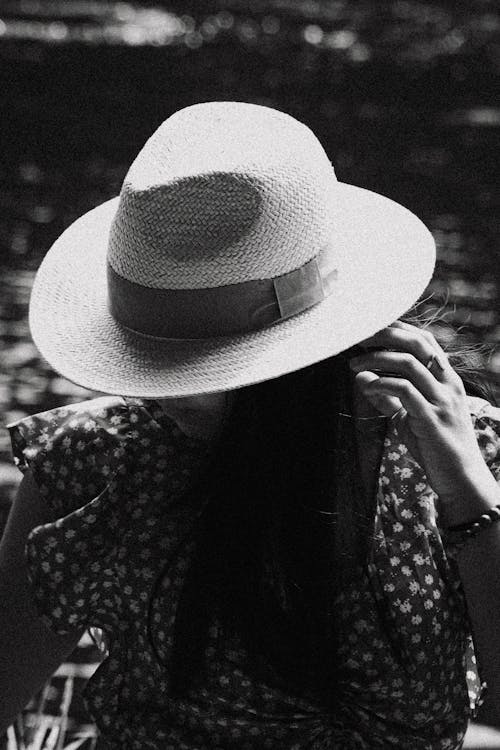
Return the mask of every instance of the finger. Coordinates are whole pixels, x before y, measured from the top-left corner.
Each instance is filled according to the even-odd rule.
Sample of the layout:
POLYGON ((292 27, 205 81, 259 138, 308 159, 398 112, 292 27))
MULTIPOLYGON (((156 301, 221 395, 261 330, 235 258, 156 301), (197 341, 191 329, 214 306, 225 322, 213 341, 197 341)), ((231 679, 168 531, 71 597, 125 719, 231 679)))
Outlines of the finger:
POLYGON ((390 377, 394 374, 408 379, 426 398, 434 403, 438 403, 443 399, 442 390, 444 386, 440 384, 431 372, 412 354, 407 352, 383 351, 374 351, 367 354, 350 359, 349 365, 354 372, 360 372, 364 370, 376 373, 381 377, 390 377))
POLYGON ((401 401, 396 397, 389 394, 376 392, 364 391, 365 386, 379 378, 371 372, 364 371, 359 373, 355 376, 355 380, 359 387, 366 397, 379 412, 388 417, 393 418, 396 413, 401 411, 402 407, 401 401))
POLYGON ((443 382, 448 378, 456 379, 457 375, 451 367, 445 353, 433 338, 429 332, 425 332, 413 326, 406 328, 406 323, 401 328, 397 320, 398 325, 392 325, 379 331, 368 339, 364 339, 363 345, 382 347, 391 350, 410 353, 424 365, 431 361, 433 354, 436 364, 432 364, 432 374, 436 380, 443 382), (428 337, 432 337, 433 343, 428 337))
POLYGON ((426 416, 431 417, 431 404, 423 395, 409 380, 389 377, 384 377, 367 384, 363 389, 364 396, 369 397, 373 394, 384 394, 397 397, 400 401, 402 405, 411 417, 418 419, 426 416))
POLYGON ((394 328, 398 328, 409 331, 422 336, 433 346, 440 357, 447 360, 447 355, 429 328, 423 326, 419 327, 401 320, 397 320, 391 323, 389 327, 394 328))
POLYGON ((415 351, 411 351, 422 361, 427 361, 431 355, 434 353, 446 358, 446 354, 430 331, 426 329, 417 327, 402 321, 396 320, 388 326, 380 330, 367 339, 360 343, 363 345, 370 344, 377 346, 384 342, 398 344, 403 347, 407 344, 415 347, 415 351))
POLYGON ((441 346, 429 328, 425 327, 419 327, 404 321, 396 320, 391 325, 392 328, 398 328, 408 331, 416 336, 424 337, 434 349, 436 353, 433 359, 431 357, 424 363, 438 381, 443 382, 451 382, 460 392, 463 388, 463 383, 459 375, 450 364, 447 353, 441 346))

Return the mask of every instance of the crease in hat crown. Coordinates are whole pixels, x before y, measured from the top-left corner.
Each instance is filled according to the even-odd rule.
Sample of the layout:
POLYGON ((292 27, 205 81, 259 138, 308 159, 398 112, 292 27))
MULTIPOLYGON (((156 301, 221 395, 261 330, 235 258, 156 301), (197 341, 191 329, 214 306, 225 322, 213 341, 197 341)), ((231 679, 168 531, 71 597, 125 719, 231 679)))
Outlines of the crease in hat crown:
POLYGON ((239 102, 211 102, 191 106, 177 112, 165 121, 147 142, 128 171, 121 190, 118 208, 110 230, 108 246, 108 262, 114 271, 125 279, 147 287, 162 289, 185 289, 208 288, 279 276, 301 267, 331 243, 335 223, 334 198, 337 183, 334 170, 322 146, 309 128, 288 115, 267 107, 239 102))

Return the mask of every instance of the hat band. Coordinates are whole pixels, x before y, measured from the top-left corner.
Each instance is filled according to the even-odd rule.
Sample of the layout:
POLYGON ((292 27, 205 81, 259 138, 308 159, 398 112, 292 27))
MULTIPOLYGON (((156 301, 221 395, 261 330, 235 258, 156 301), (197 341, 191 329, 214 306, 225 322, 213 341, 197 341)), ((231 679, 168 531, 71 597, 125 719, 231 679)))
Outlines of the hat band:
POLYGON ((126 279, 120 275, 108 264, 108 303, 111 314, 118 323, 135 332, 163 339, 204 339, 252 332, 302 312, 320 302, 332 293, 338 270, 332 267, 331 251, 328 247, 301 267, 278 277, 243 282, 216 287, 192 289, 163 289, 147 287, 126 279))

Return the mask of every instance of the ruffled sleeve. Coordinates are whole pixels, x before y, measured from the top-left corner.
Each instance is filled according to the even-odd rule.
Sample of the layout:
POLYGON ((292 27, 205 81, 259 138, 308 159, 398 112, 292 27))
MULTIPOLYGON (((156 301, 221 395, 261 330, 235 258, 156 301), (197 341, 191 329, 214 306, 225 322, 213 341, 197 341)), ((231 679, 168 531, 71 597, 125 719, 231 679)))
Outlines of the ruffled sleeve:
POLYGON ((27 540, 26 551, 29 575, 34 597, 41 616, 50 628, 61 634, 92 625, 106 629, 116 617, 120 605, 117 578, 119 571, 117 535, 122 526, 117 489, 122 478, 126 476, 127 440, 134 433, 131 421, 139 418, 121 397, 103 397, 38 414, 9 425, 14 461, 23 473, 30 469, 49 513, 47 523, 32 530, 27 540))

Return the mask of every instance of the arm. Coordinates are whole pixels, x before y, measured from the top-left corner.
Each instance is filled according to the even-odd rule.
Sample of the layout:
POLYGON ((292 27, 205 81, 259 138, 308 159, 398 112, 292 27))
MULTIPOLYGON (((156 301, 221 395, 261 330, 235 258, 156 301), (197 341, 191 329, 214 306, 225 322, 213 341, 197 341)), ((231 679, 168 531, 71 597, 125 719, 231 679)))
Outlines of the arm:
MULTIPOLYGON (((485 680, 488 686, 485 700, 478 713, 478 721, 485 724, 500 727, 500 539, 500 524, 494 524, 491 528, 484 530, 474 538, 467 541, 458 556, 458 563, 467 602, 481 678, 485 680)), ((500 504, 500 488, 495 502, 500 504)))
POLYGON ((12 721, 76 645, 81 637, 80 631, 63 636, 54 633, 41 621, 31 600, 24 554, 25 543, 30 531, 36 526, 45 523, 48 518, 47 509, 30 472, 27 472, 22 481, 11 511, 0 547, 0 732, 5 731, 12 721))
MULTIPOLYGON (((500 523, 494 523, 490 528, 482 530, 478 535, 467 540, 457 553, 457 561, 467 603, 481 679, 485 681, 488 687, 484 703, 478 711, 478 722, 500 728, 500 523)), ((456 486, 460 488, 440 510, 446 526, 451 527, 470 522, 500 503, 500 487, 484 460, 478 460, 476 467, 465 471, 456 486)))
MULTIPOLYGON (((351 361, 364 395, 381 411, 391 417, 397 408, 399 434, 425 472, 431 486, 439 498, 439 518, 442 529, 470 522, 500 503, 500 489, 480 450, 470 415, 463 383, 450 365, 445 354, 430 332, 399 321, 367 340, 372 344, 388 347, 383 351, 373 351, 351 361), (383 373, 395 373, 397 377, 383 373)), ((459 554, 458 562, 482 678, 488 683, 488 692, 478 718, 485 723, 500 726, 500 523, 495 524, 467 542, 459 554)))

